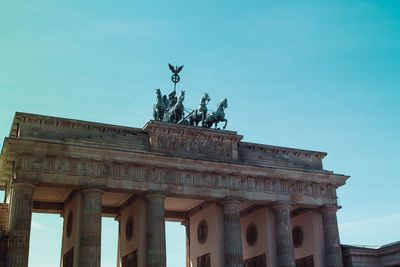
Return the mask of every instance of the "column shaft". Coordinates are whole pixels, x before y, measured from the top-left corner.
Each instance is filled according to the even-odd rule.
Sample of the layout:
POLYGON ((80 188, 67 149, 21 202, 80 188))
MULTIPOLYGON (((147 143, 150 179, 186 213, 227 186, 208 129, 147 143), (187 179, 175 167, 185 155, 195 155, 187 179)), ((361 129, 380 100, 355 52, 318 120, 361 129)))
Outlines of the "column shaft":
POLYGON ((279 267, 295 267, 295 263, 294 248, 293 242, 290 212, 290 205, 286 204, 280 204, 273 207, 275 214, 276 235, 277 251, 277 261, 279 267))
POLYGON ((146 244, 147 242, 146 259, 147 263, 146 267, 166 267, 166 258, 165 223, 165 216, 164 205, 165 195, 153 193, 146 195, 147 211, 147 223, 146 244))
POLYGON ((90 267, 100 267, 101 259, 101 236, 102 202, 102 196, 104 192, 98 189, 88 189, 82 191, 82 200, 81 205, 79 242, 80 246, 79 261, 79 266, 90 267))
POLYGON ((9 235, 7 259, 6 267, 28 267, 30 233, 32 212, 32 199, 34 187, 33 185, 25 183, 18 183, 11 186, 12 190, 11 193, 12 195, 11 200, 9 220, 9 235))
POLYGON ((236 200, 227 200, 222 203, 223 210, 224 230, 224 257, 225 267, 242 267, 243 265, 242 240, 241 242, 240 212, 240 202, 236 200))
POLYGON ((326 267, 343 267, 343 263, 341 251, 340 241, 337 220, 336 214, 337 210, 337 206, 327 206, 329 207, 324 207, 321 211, 323 223, 323 227, 325 244, 325 259, 326 267))

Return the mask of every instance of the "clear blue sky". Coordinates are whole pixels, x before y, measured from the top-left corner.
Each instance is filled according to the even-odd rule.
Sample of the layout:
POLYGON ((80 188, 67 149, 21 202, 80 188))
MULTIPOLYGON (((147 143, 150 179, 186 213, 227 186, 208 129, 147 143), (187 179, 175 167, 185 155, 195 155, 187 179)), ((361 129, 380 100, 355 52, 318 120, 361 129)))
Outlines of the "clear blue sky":
MULTIPOLYGON (((400 155, 400 1, 250 1, 90 1, 37 1, 29 2, 15 1, 0 1, 0 136, 7 136, 15 110, 27 112, 139 127, 143 126, 151 117, 156 88, 160 87, 165 95, 171 90, 170 73, 166 63, 185 64, 179 88, 186 90, 186 107, 195 108, 203 92, 208 91, 211 97, 210 107, 214 107, 221 98, 228 97, 229 107, 226 111, 229 129, 244 135, 246 141, 324 151, 329 153, 324 162, 325 169, 351 175, 347 185, 338 191, 342 208, 338 215, 342 243, 378 245, 400 240, 399 171, 400 155)), ((61 217, 35 214, 33 218, 30 261, 30 267, 51 267, 59 264, 62 221, 61 217)), ((174 225, 167 230, 173 241, 168 241, 168 266, 184 267, 184 228, 174 225)), ((104 220, 102 267, 115 266, 117 224, 111 220, 104 220)))

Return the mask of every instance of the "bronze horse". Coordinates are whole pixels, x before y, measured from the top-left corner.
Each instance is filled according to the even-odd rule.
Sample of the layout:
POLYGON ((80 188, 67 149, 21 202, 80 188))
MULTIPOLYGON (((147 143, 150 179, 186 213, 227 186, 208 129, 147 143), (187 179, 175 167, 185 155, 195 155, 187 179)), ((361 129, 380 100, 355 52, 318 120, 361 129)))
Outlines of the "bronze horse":
POLYGON ((156 89, 157 101, 155 105, 154 103, 153 110, 153 114, 154 120, 161 121, 163 121, 163 119, 165 111, 165 104, 163 100, 162 94, 160 89, 156 89))
POLYGON ((224 109, 228 107, 227 99, 226 98, 219 102, 219 103, 217 106, 217 110, 208 115, 205 120, 205 127, 210 128, 211 128, 214 123, 215 123, 215 129, 217 129, 217 126, 220 121, 225 122, 225 124, 223 127, 223 129, 225 129, 227 125, 227 119, 225 119, 225 116, 224 109))

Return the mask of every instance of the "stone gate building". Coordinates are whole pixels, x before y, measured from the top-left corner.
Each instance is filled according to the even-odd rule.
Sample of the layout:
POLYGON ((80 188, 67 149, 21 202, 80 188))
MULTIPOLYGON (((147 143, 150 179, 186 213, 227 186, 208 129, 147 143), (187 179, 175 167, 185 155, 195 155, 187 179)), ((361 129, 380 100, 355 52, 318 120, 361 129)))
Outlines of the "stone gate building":
POLYGON ((187 227, 187 266, 199 267, 220 266, 234 267, 293 266, 343 266, 336 214, 338 208, 336 189, 344 184, 348 176, 337 174, 323 169, 322 160, 327 153, 244 142, 236 132, 201 128, 151 121, 141 129, 22 113, 16 113, 10 134, 4 141, 0 165, 0 186, 6 193, 6 203, 0 207, 0 219, 1 241, 0 266, 24 267, 28 266, 29 241, 32 211, 61 214, 64 219, 61 260, 61 267, 100 267, 101 216, 113 216, 119 223, 118 266, 166 267, 165 220, 179 221, 187 227))

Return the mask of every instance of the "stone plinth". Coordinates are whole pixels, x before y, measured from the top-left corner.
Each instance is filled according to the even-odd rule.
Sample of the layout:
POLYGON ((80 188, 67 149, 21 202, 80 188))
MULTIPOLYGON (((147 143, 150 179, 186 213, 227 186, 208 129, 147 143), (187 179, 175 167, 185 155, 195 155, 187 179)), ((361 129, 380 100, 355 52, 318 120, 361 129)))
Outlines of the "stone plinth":
POLYGON ((147 124, 146 124, 143 130, 149 134, 149 139, 152 151, 189 157, 225 160, 238 160, 238 146, 240 141, 243 137, 232 131, 225 131, 196 127, 166 123, 155 121, 151 121, 147 124))

